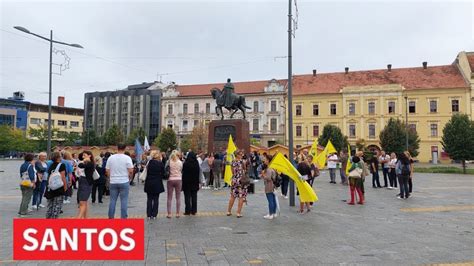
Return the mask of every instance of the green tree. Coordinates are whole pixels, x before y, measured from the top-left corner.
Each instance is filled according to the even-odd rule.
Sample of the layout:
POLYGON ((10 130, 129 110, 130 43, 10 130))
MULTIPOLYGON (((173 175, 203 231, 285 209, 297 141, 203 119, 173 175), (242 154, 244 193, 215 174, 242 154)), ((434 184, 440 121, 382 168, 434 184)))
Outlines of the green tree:
POLYGON ((160 150, 165 152, 169 150, 173 150, 177 148, 177 139, 176 134, 173 129, 169 128, 167 128, 163 130, 162 131, 158 137, 154 140, 154 145, 158 147, 160 150))
POLYGON ((194 127, 192 131, 190 136, 191 140, 191 149, 196 152, 207 152, 208 146, 208 131, 206 126, 200 125, 201 126, 194 127))
POLYGON ((413 157, 417 157, 418 155, 419 144, 420 140, 416 131, 412 130, 407 130, 406 126, 401 120, 397 119, 390 118, 387 124, 384 128, 380 133, 379 137, 380 145, 382 149, 389 153, 393 152, 398 153, 403 153, 406 149, 406 137, 408 133, 408 150, 413 157))
POLYGON ((71 146, 75 145, 81 140, 81 136, 79 133, 75 132, 71 132, 59 131, 57 134, 58 139, 62 140, 61 141, 61 144, 65 146, 71 146))
POLYGON ((347 136, 343 135, 339 127, 333 125, 327 124, 326 124, 323 129, 321 136, 318 139, 318 144, 325 147, 330 139, 335 148, 338 152, 344 149, 347 149, 348 145, 348 143, 347 136))
POLYGON ((87 129, 82 135, 81 145, 92 146, 98 146, 102 144, 101 141, 101 139, 93 129, 87 129))
MULTIPOLYGON (((48 126, 46 125, 41 125, 37 128, 29 128, 29 132, 30 137, 37 140, 37 149, 43 151, 47 149, 48 131, 48 126)), ((54 146, 53 141, 57 139, 57 134, 59 130, 58 129, 53 127, 51 131, 52 147, 54 146)))
POLYGON ((107 130, 102 137, 103 139, 103 143, 106 145, 116 145, 124 141, 123 135, 118 125, 115 124, 110 127, 107 130))
POLYGON ((191 150, 191 140, 190 135, 186 136, 182 139, 182 140, 180 144, 180 147, 179 147, 181 151, 185 152, 189 150, 190 148, 191 150))
POLYGON ((127 144, 130 145, 134 145, 135 143, 135 139, 138 137, 139 140, 142 145, 144 144, 145 134, 146 136, 145 131, 142 127, 139 127, 132 130, 128 138, 127 139, 127 144))
POLYGON ((13 151, 34 151, 35 147, 34 143, 26 138, 24 131, 14 128, 8 125, 2 125, 0 128, 0 154, 4 154, 13 151))
POLYGON ((444 149, 449 155, 450 158, 454 160, 461 160, 462 162, 464 175, 466 172, 466 160, 474 160, 474 121, 469 119, 468 115, 464 114, 454 114, 450 120, 446 124, 443 130, 443 134, 441 143, 444 149))

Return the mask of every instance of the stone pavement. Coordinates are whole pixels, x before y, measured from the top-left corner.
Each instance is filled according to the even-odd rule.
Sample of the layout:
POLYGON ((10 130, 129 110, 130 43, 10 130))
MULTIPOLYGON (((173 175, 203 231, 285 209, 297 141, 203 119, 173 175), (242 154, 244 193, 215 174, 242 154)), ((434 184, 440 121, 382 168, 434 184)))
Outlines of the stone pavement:
MULTIPOLYGON (((146 261, 114 262, 102 262, 94 261, 28 262, 12 261, 12 221, 16 216, 21 199, 17 174, 20 161, 0 161, 0 191, 1 213, 0 264, 43 265, 59 264, 112 265, 120 264, 155 265, 230 265, 255 264, 269 265, 273 264, 286 265, 354 264, 371 265, 412 265, 474 263, 474 177, 466 175, 432 174, 416 174, 413 197, 407 200, 396 199, 397 190, 372 189, 370 177, 365 183, 367 201, 365 205, 348 206, 344 201, 348 196, 347 186, 329 184, 328 173, 323 171, 314 186, 320 199, 309 214, 301 215, 296 213, 296 208, 288 206, 288 201, 280 197, 281 213, 277 219, 269 221, 262 218, 267 212, 267 205, 262 182, 257 183, 257 193, 249 196, 248 205, 244 206, 243 219, 225 216, 228 197, 228 190, 217 191, 201 190, 198 195, 198 216, 167 219, 163 217, 166 207, 165 193, 160 198, 160 217, 155 221, 146 221, 146 261)), ((130 195, 129 212, 130 217, 145 217, 145 197, 142 184, 132 188, 130 195)), ((104 217, 107 213, 107 198, 104 205, 91 205, 91 217, 104 217)), ((64 206, 64 217, 74 216, 77 210, 74 204, 64 206)), ((44 209, 34 213, 33 217, 44 217, 44 209)))

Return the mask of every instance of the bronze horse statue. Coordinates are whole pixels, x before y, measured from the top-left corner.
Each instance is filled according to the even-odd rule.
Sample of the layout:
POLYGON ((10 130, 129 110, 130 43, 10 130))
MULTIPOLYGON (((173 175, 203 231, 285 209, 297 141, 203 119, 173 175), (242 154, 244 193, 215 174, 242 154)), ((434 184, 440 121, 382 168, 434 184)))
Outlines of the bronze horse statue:
POLYGON ((223 120, 224 116, 222 108, 224 107, 230 112, 232 112, 230 116, 231 120, 232 119, 235 113, 239 110, 241 111, 243 115, 243 119, 246 119, 246 113, 245 109, 251 109, 250 107, 246 105, 245 101, 245 97, 234 93, 231 94, 232 103, 232 107, 226 107, 224 103, 223 97, 223 93, 220 89, 216 88, 212 88, 214 89, 211 89, 211 93, 212 97, 216 100, 217 107, 216 105, 216 112, 217 116, 221 116, 221 120, 223 120))

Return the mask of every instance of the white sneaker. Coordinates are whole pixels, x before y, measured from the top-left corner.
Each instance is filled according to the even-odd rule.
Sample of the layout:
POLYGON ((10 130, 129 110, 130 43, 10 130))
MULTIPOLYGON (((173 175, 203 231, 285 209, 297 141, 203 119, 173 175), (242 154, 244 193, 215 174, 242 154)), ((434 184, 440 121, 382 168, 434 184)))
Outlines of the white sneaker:
POLYGON ((31 209, 36 210, 38 209, 38 206, 34 205, 32 205, 31 209))
POLYGON ((397 199, 403 199, 399 196, 397 196, 397 199))
POLYGON ((389 186, 388 185, 387 189, 393 189, 393 187, 389 186))
POLYGON ((273 214, 273 218, 277 218, 279 216, 276 214, 277 213, 273 214))
POLYGON ((265 218, 263 219, 269 219, 270 220, 274 218, 273 215, 267 215, 263 217, 265 218))
POLYGON ((44 204, 39 204, 40 209, 41 208, 45 208, 47 206, 42 205, 44 204))
POLYGON ((284 196, 285 199, 288 199, 288 196, 284 196))

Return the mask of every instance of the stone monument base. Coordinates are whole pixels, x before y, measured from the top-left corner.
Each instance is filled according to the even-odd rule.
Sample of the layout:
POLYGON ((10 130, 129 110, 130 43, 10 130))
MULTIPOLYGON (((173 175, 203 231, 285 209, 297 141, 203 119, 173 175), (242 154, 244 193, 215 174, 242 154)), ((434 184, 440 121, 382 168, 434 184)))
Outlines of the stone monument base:
POLYGON ((249 122, 245 120, 241 119, 235 119, 231 120, 215 120, 211 121, 209 125, 208 146, 208 152, 210 153, 225 152, 227 148, 228 143, 229 135, 232 135, 234 142, 238 149, 243 149, 247 155, 250 153, 250 143, 249 126, 249 122))

